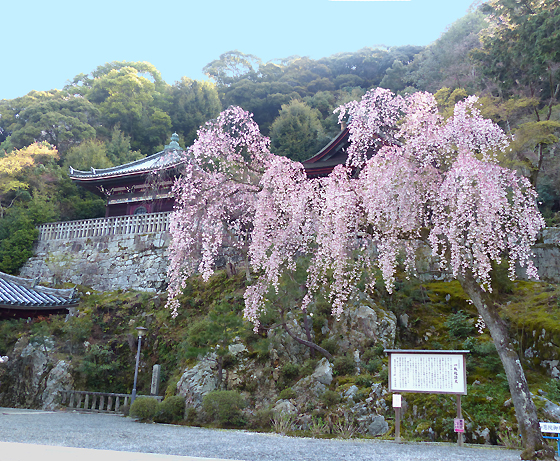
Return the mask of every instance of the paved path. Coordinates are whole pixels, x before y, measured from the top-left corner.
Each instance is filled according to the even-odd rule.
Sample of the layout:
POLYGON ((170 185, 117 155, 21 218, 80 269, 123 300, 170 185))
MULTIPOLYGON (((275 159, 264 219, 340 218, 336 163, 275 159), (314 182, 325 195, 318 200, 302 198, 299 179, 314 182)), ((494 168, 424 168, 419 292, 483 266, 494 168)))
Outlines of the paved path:
POLYGON ((157 424, 144 424, 116 415, 69 412, 51 412, 0 408, 0 461, 56 460, 61 461, 100 461, 203 461, 200 459, 254 461, 435 461, 519 461, 521 451, 476 446, 461 448, 449 444, 408 443, 398 444, 389 441, 367 440, 334 440, 284 437, 280 435, 157 424))

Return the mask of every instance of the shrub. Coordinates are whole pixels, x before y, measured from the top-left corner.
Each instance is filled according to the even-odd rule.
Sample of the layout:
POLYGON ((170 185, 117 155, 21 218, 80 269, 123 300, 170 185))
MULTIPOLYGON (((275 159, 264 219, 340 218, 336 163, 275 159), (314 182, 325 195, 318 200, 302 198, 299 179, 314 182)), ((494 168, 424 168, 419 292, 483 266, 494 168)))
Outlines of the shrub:
POLYGON ((378 356, 374 348, 370 347, 365 350, 361 356, 361 361, 366 364, 375 359, 379 357, 378 356))
POLYGON ((68 339, 70 347, 70 353, 74 353, 74 347, 79 345, 89 338, 91 334, 93 326, 93 322, 89 316, 81 315, 83 316, 75 316, 69 317, 67 321, 62 325, 62 330, 68 339))
POLYGON ((371 375, 367 374, 361 374, 363 375, 359 375, 356 377, 355 384, 358 386, 365 387, 369 387, 373 384, 373 379, 371 375))
POLYGON ((196 408, 192 407, 189 407, 187 410, 185 420, 189 423, 194 423, 198 420, 198 416, 199 416, 197 411, 196 408))
POLYGON ((185 401, 184 397, 180 396, 173 396, 167 398, 158 404, 156 410, 154 417, 154 421, 162 423, 170 423, 179 421, 184 418, 185 408, 185 401))
POLYGON ((326 350, 332 355, 336 354, 338 350, 338 346, 337 342, 335 338, 327 338, 320 343, 320 346, 326 350))
POLYGON ((313 438, 321 436, 330 432, 330 428, 328 422, 324 420, 320 417, 316 416, 312 418, 311 422, 309 425, 309 430, 313 438))
POLYGON ((298 377, 300 372, 300 369, 298 365, 291 363, 287 363, 282 366, 281 373, 280 373, 282 377, 286 380, 292 380, 298 377))
POLYGON ((143 422, 152 421, 156 413, 156 409, 158 404, 157 400, 151 397, 139 397, 135 399, 130 408, 130 416, 140 419, 143 422))
POLYGON ((560 380, 553 378, 546 383, 545 390, 547 391, 547 395, 546 397, 550 400, 557 402, 560 402, 560 380))
POLYGON ((240 426, 244 424, 241 411, 245 406, 245 402, 242 396, 236 391, 215 391, 208 394, 203 397, 203 409, 212 422, 216 422, 222 425, 240 426))
POLYGON ((277 413, 273 413, 273 417, 271 422, 274 432, 281 434, 285 434, 293 429, 295 420, 295 415, 290 413, 284 412, 277 413))
POLYGON ((379 377, 381 381, 383 384, 388 385, 388 378, 389 380, 388 373, 388 369, 387 367, 383 367, 379 373, 379 377))
POLYGON ((340 376, 351 375, 355 373, 356 369, 356 364, 352 356, 343 356, 335 359, 333 365, 333 370, 335 375, 340 376))
POLYGON ((290 386, 300 375, 301 373, 300 367, 296 364, 291 363, 287 362, 289 363, 284 364, 280 370, 280 378, 277 383, 278 389, 282 390, 283 389, 290 386))
POLYGON ((126 368, 119 361, 119 357, 112 349, 109 345, 101 345, 93 344, 87 349, 79 366, 78 370, 82 375, 85 380, 86 387, 94 391, 107 392, 115 392, 119 393, 124 391, 122 376, 126 368))
POLYGON ((130 405, 128 404, 126 405, 124 405, 120 406, 120 410, 123 415, 123 416, 128 417, 130 413, 130 405))
POLYGON ((279 395, 279 399, 293 399, 297 398, 297 393, 291 388, 285 388, 285 389, 281 391, 279 395))
POLYGON ((380 358, 376 358, 371 360, 365 365, 364 369, 370 373, 376 373, 381 370, 382 366, 382 362, 380 358))
POLYGON ((326 390, 320 397, 321 402, 327 407, 330 407, 339 403, 340 403, 341 399, 340 395, 336 392, 331 390, 326 390))
POLYGON ((457 339, 465 338, 475 331, 473 324, 469 322, 469 317, 461 310, 455 313, 450 315, 448 320, 443 324, 448 328, 450 336, 451 336, 457 339))
POLYGON ((256 411, 254 415, 250 419, 250 424, 251 428, 256 429, 270 429, 272 425, 272 421, 274 417, 274 414, 271 408, 264 408, 256 411))
POLYGON ((298 376, 307 376, 313 374, 313 373, 319 362, 319 360, 315 358, 311 358, 306 360, 300 369, 300 375, 298 376))

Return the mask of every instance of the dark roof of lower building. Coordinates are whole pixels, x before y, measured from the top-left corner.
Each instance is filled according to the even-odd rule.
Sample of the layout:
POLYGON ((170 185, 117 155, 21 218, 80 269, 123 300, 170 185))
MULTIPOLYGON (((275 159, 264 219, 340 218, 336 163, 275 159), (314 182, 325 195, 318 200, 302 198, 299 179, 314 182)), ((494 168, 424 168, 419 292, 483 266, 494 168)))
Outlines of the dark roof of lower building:
POLYGON ((37 313, 38 316, 43 312, 47 314, 65 311, 69 307, 73 307, 77 305, 78 301, 74 289, 55 289, 36 285, 35 280, 13 276, 0 272, 0 311, 6 309, 37 313))
POLYGON ((312 157, 302 162, 305 170, 308 177, 313 177, 326 176, 331 173, 335 166, 346 163, 347 157, 346 151, 349 144, 349 129, 345 126, 325 147, 312 157))

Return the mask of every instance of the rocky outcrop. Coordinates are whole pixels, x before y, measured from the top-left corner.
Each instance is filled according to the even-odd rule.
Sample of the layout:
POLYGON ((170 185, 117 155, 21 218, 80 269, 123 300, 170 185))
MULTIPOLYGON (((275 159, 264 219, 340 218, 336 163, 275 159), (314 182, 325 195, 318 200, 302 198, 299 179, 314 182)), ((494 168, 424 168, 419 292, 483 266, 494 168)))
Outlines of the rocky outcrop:
POLYGON ((537 244, 533 247, 534 258, 533 259, 538 271, 540 279, 543 280, 555 283, 560 283, 560 228, 544 228, 541 233, 541 242, 537 244))
POLYGON ((55 365, 47 376, 45 388, 41 395, 42 407, 43 410, 53 410, 60 407, 61 399, 61 390, 72 390, 74 382, 71 373, 70 364, 64 360, 60 360, 55 365))
POLYGON ((325 358, 320 360, 312 374, 299 380, 292 388, 298 395, 297 400, 298 404, 303 405, 312 399, 316 399, 327 390, 333 379, 333 365, 325 358))
POLYGON ((58 360, 51 354, 54 344, 54 339, 46 337, 42 337, 30 342, 24 338, 18 340, 8 361, 1 364, 2 369, 0 373, 0 406, 31 408, 39 408, 51 410, 58 408, 60 403, 60 391, 73 389, 73 381, 70 371, 70 367, 67 362, 58 360))
POLYGON ((384 434, 389 431, 389 426, 384 417, 380 415, 376 415, 373 419, 371 423, 368 425, 367 430, 368 435, 373 436, 379 436, 384 434))
MULTIPOLYGON (((292 363, 301 363, 310 357, 310 351, 309 347, 294 340, 282 327, 278 327, 269 331, 268 336, 270 340, 270 347, 274 350, 281 362, 288 361, 292 363)), ((292 313, 288 313, 286 317, 286 322, 287 326, 292 333, 299 338, 306 340, 308 339, 303 325, 295 319, 292 313)), ((311 324, 311 317, 309 317, 311 342, 314 342, 314 333, 311 324)))
POLYGON ((385 348, 393 348, 395 339, 397 322, 395 314, 382 308, 364 293, 360 293, 356 299, 352 302, 341 316, 340 320, 334 322, 330 333, 331 337, 337 338, 337 345, 340 351, 353 353, 358 350, 362 351, 366 348, 375 343, 380 343, 385 348))
POLYGON ((218 385, 216 353, 213 353, 206 356, 193 367, 185 370, 177 385, 177 394, 181 396, 185 397, 186 407, 201 408, 203 397, 210 392, 216 390, 218 385))

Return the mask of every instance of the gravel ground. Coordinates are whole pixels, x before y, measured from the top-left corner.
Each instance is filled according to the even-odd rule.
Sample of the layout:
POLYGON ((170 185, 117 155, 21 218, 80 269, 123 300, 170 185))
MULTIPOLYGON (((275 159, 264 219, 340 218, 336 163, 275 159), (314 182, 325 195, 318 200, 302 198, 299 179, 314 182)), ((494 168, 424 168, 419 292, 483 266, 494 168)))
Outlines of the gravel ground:
POLYGON ((62 411, 54 412, 0 408, 0 441, 72 447, 199 457, 221 458, 248 461, 352 461, 356 460, 411 461, 497 461, 516 461, 520 459, 520 451, 477 446, 459 448, 450 444, 411 443, 396 444, 389 441, 367 440, 345 440, 298 438, 233 430, 219 430, 158 424, 143 424, 121 416, 105 414, 89 414, 62 411))

